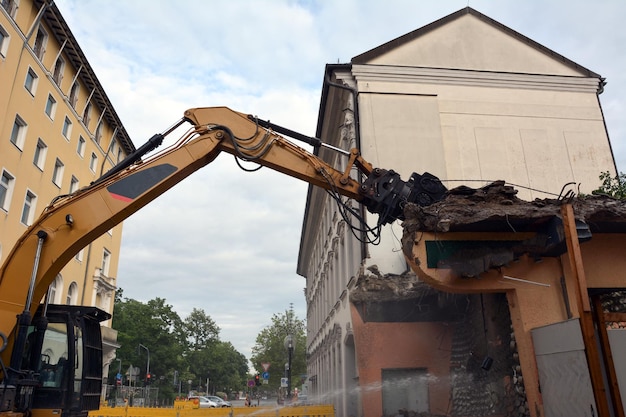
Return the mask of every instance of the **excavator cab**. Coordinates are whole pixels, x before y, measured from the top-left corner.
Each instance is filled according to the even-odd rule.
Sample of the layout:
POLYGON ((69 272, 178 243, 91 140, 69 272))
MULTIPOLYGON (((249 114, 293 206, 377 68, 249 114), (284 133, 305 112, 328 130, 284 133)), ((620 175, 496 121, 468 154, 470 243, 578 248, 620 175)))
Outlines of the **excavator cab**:
POLYGON ((18 369, 11 367, 2 369, 7 371, 3 382, 0 386, 0 416, 13 412, 22 413, 30 412, 33 417, 59 415, 67 417, 86 416, 89 411, 99 407, 102 384, 102 350, 100 322, 109 319, 111 315, 96 307, 57 305, 41 305, 26 331, 24 347, 18 369))

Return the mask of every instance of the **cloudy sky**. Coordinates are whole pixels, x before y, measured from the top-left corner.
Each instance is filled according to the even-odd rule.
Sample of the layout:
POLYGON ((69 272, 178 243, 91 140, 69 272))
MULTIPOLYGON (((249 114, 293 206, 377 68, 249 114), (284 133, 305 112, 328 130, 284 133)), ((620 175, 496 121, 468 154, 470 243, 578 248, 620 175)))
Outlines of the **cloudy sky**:
MULTIPOLYGON (((608 83, 601 101, 619 170, 626 171, 626 26, 626 3, 621 0, 468 0, 317 0, 145 0, 123 1, 87 0, 55 0, 137 147, 155 133, 163 131, 180 118, 188 107, 227 106, 235 110, 256 115, 308 135, 314 135, 325 64, 349 62, 351 58, 460 9, 469 6, 606 78, 608 83)), ((271 316, 289 309, 291 302, 298 317, 305 320, 304 278, 295 274, 307 185, 265 169, 251 174, 238 169, 232 157, 225 154, 126 221, 117 283, 127 297, 145 301, 161 296, 184 318, 194 307, 203 309, 221 327, 221 340, 231 341, 237 350, 249 357, 259 331, 271 323, 271 316)))

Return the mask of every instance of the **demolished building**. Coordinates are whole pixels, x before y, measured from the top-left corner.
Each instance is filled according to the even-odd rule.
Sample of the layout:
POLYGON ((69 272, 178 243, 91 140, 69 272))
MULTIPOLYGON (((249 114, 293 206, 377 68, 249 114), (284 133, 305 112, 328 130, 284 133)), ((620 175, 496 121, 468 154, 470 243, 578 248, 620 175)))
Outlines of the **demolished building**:
MULTIPOLYGON (((620 233, 596 233, 591 221, 576 231, 576 217, 561 213, 567 207, 579 215, 573 204, 532 206, 536 199, 570 200, 571 192, 558 197, 563 184, 576 183, 575 196, 597 189, 601 172, 617 173, 599 99, 606 83, 603 77, 471 8, 467 7, 361 54, 344 64, 328 64, 325 71, 316 137, 339 149, 359 149, 364 159, 407 178, 414 172, 431 174, 456 191, 418 216, 429 224, 412 223, 409 211, 403 228, 398 223, 374 230, 352 224, 325 191, 309 187, 301 238, 297 272, 306 278, 307 324, 307 381, 309 398, 334 404, 338 415, 365 417, 396 416, 399 412, 454 416, 544 416, 556 406, 549 401, 551 384, 538 385, 540 364, 554 348, 547 342, 537 347, 532 343, 560 323, 566 336, 577 341, 573 329, 579 308, 580 262, 572 262, 566 232, 590 240, 580 243, 584 265, 593 292, 619 286, 620 279, 599 254, 605 250, 619 260, 620 233), (502 218, 488 216, 489 205, 479 201, 483 193, 491 193, 512 209, 530 201, 530 205, 502 218), (459 184, 490 184, 484 189, 453 188, 459 184), (444 212, 458 198, 457 219, 444 212), (503 178, 515 185, 513 189, 493 180, 503 178), (534 219, 527 218, 528 208, 540 215, 534 219), (462 226, 459 218, 474 219, 462 226)), ((334 152, 319 148, 316 155, 343 171, 346 163, 334 152)), ((579 396, 586 408, 596 407, 594 395, 579 396)), ((568 404, 581 404, 568 398, 571 392, 561 398, 568 404)), ((357 204, 347 202, 354 213, 360 213, 357 204)), ((368 224, 376 224, 376 219, 363 214, 368 224)), ((593 222, 606 220, 597 212, 593 222)), ((578 343, 575 358, 585 346, 578 343)))

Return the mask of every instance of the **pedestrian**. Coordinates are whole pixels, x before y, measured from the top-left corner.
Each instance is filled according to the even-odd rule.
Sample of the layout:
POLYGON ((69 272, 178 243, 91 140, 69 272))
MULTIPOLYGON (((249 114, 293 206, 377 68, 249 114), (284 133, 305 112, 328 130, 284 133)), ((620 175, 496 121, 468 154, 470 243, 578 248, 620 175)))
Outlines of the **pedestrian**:
POLYGON ((250 407, 251 405, 250 397, 249 394, 246 394, 245 405, 246 407, 250 407))

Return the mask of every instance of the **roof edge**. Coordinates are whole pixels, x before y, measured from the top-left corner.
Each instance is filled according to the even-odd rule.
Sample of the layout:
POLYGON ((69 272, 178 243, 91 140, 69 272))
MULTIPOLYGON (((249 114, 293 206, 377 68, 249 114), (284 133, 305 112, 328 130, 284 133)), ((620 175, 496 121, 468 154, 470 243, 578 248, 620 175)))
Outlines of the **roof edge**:
POLYGON ((472 15, 492 26, 496 27, 506 33, 522 42, 536 49, 571 68, 581 72, 586 76, 603 80, 600 75, 592 71, 535 41, 499 22, 487 16, 468 6, 424 26, 367 51, 352 58, 351 62, 354 64, 366 64, 371 60, 393 49, 403 45, 417 38, 457 19, 468 14, 472 15))

